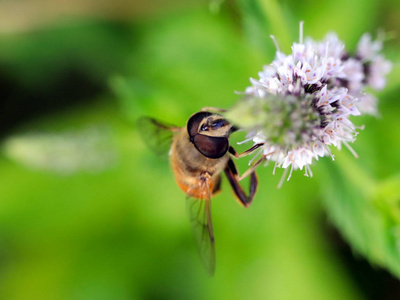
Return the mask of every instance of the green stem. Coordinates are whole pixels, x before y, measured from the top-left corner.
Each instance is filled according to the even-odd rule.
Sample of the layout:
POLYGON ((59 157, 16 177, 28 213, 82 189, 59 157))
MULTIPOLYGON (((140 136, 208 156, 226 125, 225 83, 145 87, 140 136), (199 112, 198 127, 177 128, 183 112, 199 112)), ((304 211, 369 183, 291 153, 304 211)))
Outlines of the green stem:
POLYGON ((271 34, 275 35, 279 39, 279 43, 284 49, 288 48, 292 44, 291 40, 291 35, 284 15, 281 8, 276 0, 259 0, 259 3, 267 20, 269 21, 272 30, 271 34))

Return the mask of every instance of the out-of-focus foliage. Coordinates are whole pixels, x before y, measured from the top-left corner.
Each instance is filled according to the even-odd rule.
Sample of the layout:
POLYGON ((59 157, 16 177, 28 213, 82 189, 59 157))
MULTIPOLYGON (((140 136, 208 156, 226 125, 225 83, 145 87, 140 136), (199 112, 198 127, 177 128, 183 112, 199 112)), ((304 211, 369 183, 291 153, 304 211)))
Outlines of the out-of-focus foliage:
POLYGON ((337 153, 336 163, 332 165, 325 164, 322 179, 321 189, 324 201, 332 220, 351 244, 356 252, 363 254, 374 264, 386 267, 399 277, 400 273, 400 252, 399 245, 400 237, 399 233, 400 227, 399 209, 400 201, 400 191, 398 167, 400 162, 398 156, 394 154, 400 150, 398 143, 390 143, 390 149, 381 144, 389 140, 391 136, 396 134, 400 125, 396 112, 399 108, 393 102, 395 93, 388 92, 381 95, 382 103, 381 107, 382 117, 377 120, 365 120, 365 129, 360 134, 359 159, 357 160, 345 153, 337 153))
MULTIPOLYGON (((399 143, 395 138, 400 125, 397 117, 400 109, 397 99, 399 71, 396 67, 390 77, 388 89, 381 95, 381 119, 365 118, 359 125, 366 124, 354 147, 361 158, 357 160, 345 153, 335 153, 337 160, 324 159, 313 168, 314 177, 310 179, 297 172, 280 190, 276 189, 281 173, 272 176, 272 166, 259 169, 260 188, 252 206, 247 210, 236 203, 227 181, 223 180, 223 191, 212 201, 217 253, 217 269, 214 278, 208 278, 199 262, 185 211, 185 196, 176 186, 167 161, 159 158, 147 149, 136 131, 135 122, 140 115, 148 115, 182 126, 190 115, 205 106, 230 107, 239 97, 233 91, 243 91, 251 76, 255 77, 265 63, 269 63, 275 50, 268 34, 275 35, 283 50, 297 37, 298 21, 305 20, 305 34, 318 38, 333 29, 347 44, 354 45, 362 33, 381 27, 389 31, 399 30, 399 26, 391 15, 400 5, 374 1, 328 1, 319 3, 291 1, 253 1, 222 2, 218 14, 211 14, 206 4, 136 19, 129 23, 95 22, 80 17, 33 32, 0 37, 0 74, 21 86, 52 96, 40 104, 44 111, 48 101, 58 102, 57 92, 46 94, 56 80, 68 89, 84 89, 86 82, 93 80, 99 87, 93 95, 87 94, 62 111, 40 114, 28 121, 19 120, 3 139, 0 161, 0 293, 2 299, 349 299, 387 295, 391 292, 368 282, 361 286, 356 279, 358 270, 350 270, 343 257, 339 256, 325 217, 325 211, 358 253, 399 275, 397 240, 399 143), (88 165, 104 157, 101 167, 63 169, 65 160, 70 167, 86 158, 88 165), (78 83, 59 76, 72 65, 84 79, 78 83), (39 144, 54 155, 34 155, 39 144), (93 129, 99 139, 82 141, 93 129), (115 94, 107 93, 107 82, 115 94), (74 146, 81 143, 84 147, 77 150, 74 146)), ((398 59, 398 40, 387 42, 386 54, 396 63, 398 59)), ((3 105, 8 109, 16 100, 22 107, 34 98, 22 96, 3 105)), ((247 166, 247 159, 237 161, 242 173, 247 166)), ((233 143, 244 137, 234 136, 233 143)))

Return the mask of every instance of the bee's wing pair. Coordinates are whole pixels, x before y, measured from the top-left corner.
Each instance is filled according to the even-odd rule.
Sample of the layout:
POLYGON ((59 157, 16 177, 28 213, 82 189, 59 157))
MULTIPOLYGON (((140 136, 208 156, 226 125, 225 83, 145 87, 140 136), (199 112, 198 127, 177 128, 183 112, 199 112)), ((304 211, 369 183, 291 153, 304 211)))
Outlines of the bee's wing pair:
POLYGON ((173 137, 174 132, 178 132, 181 128, 171 125, 165 124, 154 119, 147 117, 141 117, 137 122, 137 128, 140 135, 145 144, 154 152, 158 155, 166 155, 170 149, 173 137))
MULTIPOLYGON (((204 195, 204 199, 187 198, 186 202, 187 208, 188 213, 195 238, 198 248, 200 258, 208 274, 211 276, 215 273, 215 245, 212 221, 211 214, 211 205, 209 189, 207 186, 206 191, 206 195, 204 195)), ((208 182, 204 183, 208 185, 208 182)))
MULTIPOLYGON (((203 199, 198 199, 187 197, 186 204, 189 217, 201 260, 209 275, 213 275, 215 270, 215 246, 213 229, 211 215, 211 198, 208 181, 205 181, 205 191, 203 199)), ((138 130, 147 146, 159 155, 163 155, 169 151, 172 141, 174 133, 179 132, 181 128, 174 126, 165 124, 154 119, 146 117, 143 117, 138 120, 137 126, 138 130)))

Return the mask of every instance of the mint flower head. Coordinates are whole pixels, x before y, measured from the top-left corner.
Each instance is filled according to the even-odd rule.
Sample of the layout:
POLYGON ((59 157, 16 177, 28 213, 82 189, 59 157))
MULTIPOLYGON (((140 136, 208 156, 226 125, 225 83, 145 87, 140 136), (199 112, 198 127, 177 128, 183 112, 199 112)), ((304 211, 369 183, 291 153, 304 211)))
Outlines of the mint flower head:
POLYGON ((356 156, 355 152, 348 143, 354 142, 358 133, 357 128, 350 120, 351 116, 358 116, 362 113, 376 114, 376 98, 366 93, 366 88, 378 90, 383 88, 386 82, 385 78, 392 66, 379 52, 382 47, 382 42, 372 41, 370 35, 364 35, 359 42, 357 52, 353 55, 346 51, 344 43, 339 40, 336 34, 330 33, 321 41, 316 41, 310 38, 302 39, 302 22, 300 28, 300 42, 292 44, 292 51, 288 56, 281 52, 278 47, 275 59, 270 65, 264 66, 257 79, 250 78, 251 86, 245 90, 245 96, 225 115, 247 132, 247 140, 262 145, 258 154, 265 162, 274 162, 274 174, 277 167, 285 169, 282 179, 287 176, 289 181, 293 170, 304 168, 306 176, 313 176, 310 167, 313 161, 328 155, 334 158, 330 150, 331 145, 339 149, 344 145, 356 156))

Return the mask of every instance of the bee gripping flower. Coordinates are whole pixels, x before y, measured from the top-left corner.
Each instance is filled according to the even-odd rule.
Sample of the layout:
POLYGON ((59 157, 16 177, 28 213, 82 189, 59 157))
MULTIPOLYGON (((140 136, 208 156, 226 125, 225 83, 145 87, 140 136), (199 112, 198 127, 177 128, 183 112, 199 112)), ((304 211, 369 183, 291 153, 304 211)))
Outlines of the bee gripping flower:
POLYGON ((376 114, 376 97, 365 92, 366 88, 378 90, 383 88, 386 83, 385 76, 391 71, 391 63, 380 54, 382 42, 372 40, 370 35, 363 35, 358 45, 356 53, 353 55, 346 51, 345 46, 334 33, 329 33, 321 42, 308 38, 302 41, 302 22, 300 28, 300 42, 293 44, 291 53, 286 55, 278 50, 274 61, 269 65, 264 66, 257 79, 250 79, 251 85, 245 91, 245 95, 225 116, 247 132, 247 140, 251 140, 255 143, 263 143, 262 150, 266 162, 274 162, 274 173, 276 168, 286 169, 283 176, 290 178, 293 170, 304 168, 306 176, 312 176, 310 166, 314 160, 327 155, 333 157, 330 151, 331 145, 340 149, 343 145, 356 155, 349 143, 354 142, 358 133, 357 128, 350 119, 351 116, 357 116, 363 113, 376 114))

